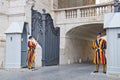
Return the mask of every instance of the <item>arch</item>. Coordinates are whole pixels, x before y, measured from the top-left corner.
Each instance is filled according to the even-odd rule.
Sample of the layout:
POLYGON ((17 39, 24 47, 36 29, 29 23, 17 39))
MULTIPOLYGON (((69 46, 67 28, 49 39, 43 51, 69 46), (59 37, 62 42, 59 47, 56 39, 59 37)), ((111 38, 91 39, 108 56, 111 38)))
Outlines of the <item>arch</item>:
POLYGON ((68 31, 65 34, 65 50, 64 54, 65 52, 64 56, 66 57, 65 60, 66 58, 66 63, 70 64, 71 63, 91 63, 93 60, 93 53, 94 53, 92 49, 92 41, 96 39, 96 36, 99 31, 102 32, 102 36, 105 36, 106 35, 106 31, 103 28, 103 24, 101 23, 92 23, 88 24, 82 24, 75 27, 72 27, 66 30, 68 31))
POLYGON ((97 22, 99 21, 95 22, 91 22, 81 23, 67 24, 64 25, 66 25, 65 30, 65 34, 66 34, 71 30, 75 28, 80 27, 86 26, 87 28, 87 25, 97 25, 101 24, 103 27, 103 22, 97 22), (67 27, 67 28, 66 29, 66 27, 67 27))
POLYGON ((74 35, 79 34, 80 36, 82 36, 80 39, 87 39, 87 40, 89 39, 89 40, 94 40, 96 38, 96 35, 98 32, 101 32, 103 37, 105 35, 105 29, 103 29, 103 23, 90 23, 90 24, 83 24, 83 25, 79 25, 80 26, 72 27, 68 29, 65 34, 66 36, 66 37, 69 37, 69 35, 74 34, 74 35), (86 38, 85 37, 86 37, 86 38), (88 37, 88 38, 87 38, 88 37))

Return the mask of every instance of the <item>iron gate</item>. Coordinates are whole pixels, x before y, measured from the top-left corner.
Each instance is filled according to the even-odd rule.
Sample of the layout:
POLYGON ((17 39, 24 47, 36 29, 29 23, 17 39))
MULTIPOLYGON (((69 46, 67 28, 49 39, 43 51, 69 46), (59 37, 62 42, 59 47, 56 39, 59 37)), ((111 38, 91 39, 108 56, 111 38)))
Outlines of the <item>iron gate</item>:
POLYGON ((49 13, 45 13, 45 11, 44 9, 42 14, 39 12, 35 10, 33 10, 33 6, 31 10, 32 10, 32 35, 38 42, 41 46, 42 48, 42 66, 46 66, 57 65, 59 64, 59 51, 60 35, 60 28, 58 27, 54 27, 53 22, 53 21, 50 14, 49 13))
POLYGON ((28 32, 27 28, 28 26, 27 25, 29 24, 25 23, 24 24, 23 32, 21 36, 22 37, 21 48, 21 67, 23 67, 23 68, 27 66, 27 62, 26 62, 28 50, 27 52, 27 38, 28 32))

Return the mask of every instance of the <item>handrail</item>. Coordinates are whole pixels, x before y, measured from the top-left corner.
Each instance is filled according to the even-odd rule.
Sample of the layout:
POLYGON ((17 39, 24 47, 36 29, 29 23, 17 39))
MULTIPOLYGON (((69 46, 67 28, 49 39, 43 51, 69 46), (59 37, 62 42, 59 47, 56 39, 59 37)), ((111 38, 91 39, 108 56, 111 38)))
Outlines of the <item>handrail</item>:
POLYGON ((98 16, 102 16, 106 13, 109 13, 114 12, 114 3, 112 2, 109 3, 99 4, 85 6, 77 7, 68 8, 58 9, 53 10, 55 13, 57 19, 61 18, 64 19, 76 18, 87 17, 98 16))
MULTIPOLYGON (((77 7, 67 8, 57 9, 55 9, 51 10, 56 12, 59 11, 70 10, 83 8, 87 8, 98 7, 110 5, 113 5, 115 3, 111 2, 110 3, 98 4, 90 5, 77 7)), ((120 5, 120 2, 119 3, 120 5)))

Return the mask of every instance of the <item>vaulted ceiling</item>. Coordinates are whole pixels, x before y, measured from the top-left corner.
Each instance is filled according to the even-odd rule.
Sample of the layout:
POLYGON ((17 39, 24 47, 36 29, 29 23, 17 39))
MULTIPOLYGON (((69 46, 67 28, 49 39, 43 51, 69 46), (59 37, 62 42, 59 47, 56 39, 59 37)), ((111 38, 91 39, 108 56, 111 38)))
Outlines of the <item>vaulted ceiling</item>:
POLYGON ((88 40, 92 40, 96 39, 96 36, 98 32, 101 32, 103 37, 105 34, 105 30, 103 28, 103 24, 88 24, 90 25, 85 25, 76 27, 69 31, 66 36, 71 38, 75 38, 88 40))

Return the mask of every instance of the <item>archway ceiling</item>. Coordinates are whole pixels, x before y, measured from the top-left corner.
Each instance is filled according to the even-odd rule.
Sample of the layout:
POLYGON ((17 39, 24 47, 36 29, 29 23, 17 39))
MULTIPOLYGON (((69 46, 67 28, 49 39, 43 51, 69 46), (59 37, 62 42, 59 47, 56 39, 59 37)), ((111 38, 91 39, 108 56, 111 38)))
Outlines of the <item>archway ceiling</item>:
POLYGON ((88 24, 90 25, 85 25, 76 27, 71 30, 67 33, 67 37, 74 38, 82 39, 89 40, 94 40, 95 39, 98 32, 102 32, 102 35, 105 35, 105 30, 103 28, 103 24, 88 24))

